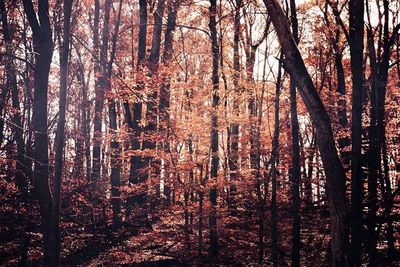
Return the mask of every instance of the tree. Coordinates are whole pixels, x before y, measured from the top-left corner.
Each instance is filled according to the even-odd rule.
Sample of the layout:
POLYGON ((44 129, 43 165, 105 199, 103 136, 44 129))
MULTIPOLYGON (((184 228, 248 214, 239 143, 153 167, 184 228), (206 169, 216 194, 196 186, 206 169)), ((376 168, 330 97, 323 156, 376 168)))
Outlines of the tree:
POLYGON ((60 91, 59 110, 59 114, 55 144, 55 163, 54 186, 52 219, 52 223, 54 228, 53 233, 55 239, 54 246, 55 253, 54 258, 54 266, 60 266, 60 252, 61 248, 60 231, 60 205, 62 181, 63 165, 63 160, 65 136, 66 109, 67 103, 68 68, 70 48, 70 32, 71 20, 72 4, 73 0, 64 0, 63 9, 64 16, 62 48, 60 52, 60 91))
MULTIPOLYGON (((133 116, 132 116, 129 104, 126 100, 124 104, 125 119, 132 133, 131 142, 131 149, 137 152, 141 147, 141 131, 142 109, 142 99, 137 99, 133 106, 133 116)), ((142 70, 146 55, 147 31, 147 1, 143 0, 139 0, 140 18, 140 26, 138 36, 138 46, 137 67, 137 71, 142 70)), ((131 156, 130 167, 129 182, 136 185, 146 181, 144 174, 140 170, 143 166, 143 159, 138 155, 131 156)), ((146 204, 147 198, 147 190, 145 189, 144 191, 129 197, 128 201, 128 205, 131 206, 134 204, 146 204)), ((139 78, 138 81, 137 91, 140 92, 143 86, 139 78)), ((147 214, 146 207, 144 207, 144 214, 140 215, 147 218, 147 214)))
MULTIPOLYGON (((168 138, 170 134, 170 110, 169 112, 170 104, 170 98, 171 94, 170 89, 171 86, 170 75, 165 75, 161 84, 160 89, 159 105, 158 107, 160 119, 159 127, 159 131, 161 136, 166 136, 166 140, 162 144, 164 152, 169 153, 171 152, 170 145, 168 138)), ((168 3, 168 8, 167 27, 165 32, 164 43, 164 49, 162 58, 162 62, 165 67, 170 67, 171 62, 173 57, 173 41, 174 33, 176 25, 177 14, 181 1, 170 0, 168 3)), ((164 162, 165 168, 164 168, 166 180, 164 186, 164 192, 166 195, 168 202, 170 198, 169 193, 170 191, 168 178, 170 175, 168 163, 169 163, 167 158, 164 158, 164 162)))
POLYGON ((210 175, 212 180, 212 185, 209 192, 210 196, 211 209, 209 217, 210 237, 210 255, 215 261, 218 256, 218 243, 217 220, 217 191, 218 193, 216 182, 218 174, 219 159, 218 152, 218 123, 217 108, 219 104, 219 97, 218 93, 219 87, 219 47, 216 28, 217 24, 216 19, 217 13, 216 0, 210 0, 210 8, 209 6, 210 18, 209 24, 211 39, 212 65, 212 102, 211 125, 211 168, 210 175))
POLYGON ((369 136, 368 159, 368 165, 369 169, 368 178, 368 224, 367 222, 368 232, 367 248, 370 257, 369 260, 370 264, 376 264, 376 247, 378 234, 376 230, 378 205, 377 201, 378 197, 378 181, 381 185, 381 193, 385 208, 385 215, 387 219, 387 228, 388 241, 391 253, 393 253, 394 244, 393 241, 393 228, 390 217, 390 196, 392 192, 388 170, 388 165, 386 146, 386 129, 385 106, 386 90, 390 65, 389 60, 391 52, 391 48, 400 30, 400 24, 394 25, 391 36, 389 30, 389 1, 383 1, 383 13, 380 19, 383 20, 383 31, 379 30, 378 41, 378 49, 375 50, 374 41, 374 35, 372 31, 371 19, 368 11, 367 44, 369 53, 371 74, 370 113, 370 125, 368 131, 369 136))
POLYGON ((364 75, 363 70, 363 55, 364 33, 364 22, 363 18, 364 14, 364 1, 351 0, 349 3, 349 40, 351 59, 352 81, 353 88, 352 93, 352 135, 351 140, 352 146, 351 169, 351 219, 351 232, 353 263, 355 266, 359 266, 361 262, 361 241, 362 235, 360 221, 362 218, 362 198, 363 194, 362 181, 361 157, 362 105, 363 100, 362 96, 364 87, 363 80, 364 75))
POLYGON ((33 33, 35 57, 34 86, 33 119, 34 143, 34 170, 33 174, 35 195, 39 200, 44 246, 44 265, 51 266, 56 266, 57 250, 56 252, 54 229, 52 226, 53 201, 49 185, 48 153, 47 106, 48 80, 53 49, 52 37, 52 33, 49 15, 49 5, 47 0, 42 0, 38 2, 38 12, 39 22, 37 19, 34 7, 32 1, 28 0, 23 0, 24 10, 33 33))
MULTIPOLYGON (((111 202, 113 210, 113 224, 114 228, 118 229, 120 227, 121 221, 120 215, 121 211, 121 205, 119 188, 121 184, 121 163, 120 146, 117 133, 118 128, 117 123, 117 111, 116 104, 114 99, 109 99, 108 107, 109 109, 109 119, 110 131, 113 135, 110 146, 111 152, 111 177, 110 175, 111 185, 112 198, 111 202)), ((120 0, 119 5, 118 12, 117 16, 115 20, 114 33, 112 37, 111 54, 107 66, 107 77, 106 82, 107 90, 111 91, 111 77, 113 72, 112 68, 115 57, 117 41, 121 19, 122 4, 122 0, 120 0)))
MULTIPOLYGON (((301 225, 300 202, 300 157, 299 134, 299 124, 297 114, 296 87, 296 81, 292 78, 290 81, 290 110, 291 122, 292 154, 291 180, 292 194, 292 213, 293 218, 292 239, 292 266, 300 266, 300 247, 301 243, 300 236, 301 225)), ((291 23, 294 41, 298 44, 299 42, 296 6, 295 0, 291 0, 290 5, 291 23)))
MULTIPOLYGON (((240 17, 242 2, 241 0, 236 0, 234 8, 234 33, 233 56, 233 63, 234 67, 233 82, 235 93, 233 97, 233 108, 234 116, 239 116, 239 97, 241 89, 239 85, 241 68, 240 63, 239 47, 240 35, 240 29, 241 25, 240 21, 240 17)), ((236 123, 231 123, 229 131, 230 148, 228 158, 229 156, 229 162, 230 178, 232 184, 230 188, 230 205, 234 215, 237 208, 235 202, 235 197, 237 189, 235 183, 238 178, 239 156, 239 130, 240 124, 236 123)))
POLYGON ((327 180, 326 189, 328 196, 330 212, 332 262, 333 266, 349 266, 349 258, 347 254, 347 235, 345 186, 345 172, 337 153, 336 149, 329 117, 309 75, 302 58, 293 38, 283 12, 279 4, 273 0, 265 0, 264 2, 270 15, 281 45, 284 56, 284 66, 291 76, 295 79, 299 86, 299 91, 310 115, 313 123, 320 136, 317 141, 323 164, 327 180))
POLYGON ((279 146, 280 124, 279 111, 280 113, 280 95, 282 83, 282 64, 283 54, 281 54, 278 67, 278 74, 275 88, 274 109, 274 122, 275 122, 271 155, 271 182, 272 186, 271 191, 271 235, 272 251, 271 255, 272 261, 274 267, 278 265, 278 248, 277 209, 277 181, 278 171, 277 169, 279 161, 279 146))

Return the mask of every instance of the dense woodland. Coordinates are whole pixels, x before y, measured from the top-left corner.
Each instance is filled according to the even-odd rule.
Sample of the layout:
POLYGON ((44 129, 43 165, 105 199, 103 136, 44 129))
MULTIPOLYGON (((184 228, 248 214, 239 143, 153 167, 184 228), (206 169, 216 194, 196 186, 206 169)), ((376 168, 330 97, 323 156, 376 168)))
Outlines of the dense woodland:
POLYGON ((0 266, 259 266, 400 266, 400 2, 396 0, 200 0, 0 0, 0 266))

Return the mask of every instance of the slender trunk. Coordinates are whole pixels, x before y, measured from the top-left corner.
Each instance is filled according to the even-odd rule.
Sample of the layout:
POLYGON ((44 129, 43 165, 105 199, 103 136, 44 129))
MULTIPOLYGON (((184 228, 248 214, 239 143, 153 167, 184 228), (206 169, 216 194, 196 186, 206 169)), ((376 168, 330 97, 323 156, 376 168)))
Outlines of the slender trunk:
MULTIPOLYGON (((233 216, 236 212, 237 206, 235 197, 237 192, 236 184, 235 183, 238 177, 239 151, 239 123, 235 122, 230 124, 230 151, 229 164, 231 185, 230 188, 230 194, 229 207, 233 216)), ((236 3, 234 17, 234 33, 233 56, 234 71, 233 78, 234 93, 233 96, 233 112, 234 116, 239 116, 239 98, 240 88, 239 84, 240 78, 240 60, 239 51, 240 29, 240 13, 242 2, 241 0, 237 0, 236 3)))
POLYGON ((60 55, 60 94, 58 120, 55 144, 56 145, 55 152, 55 166, 54 183, 53 206, 53 217, 54 237, 55 241, 54 246, 55 253, 54 264, 59 267, 60 263, 60 253, 61 249, 60 230, 60 207, 61 193, 62 179, 63 161, 65 137, 66 110, 67 104, 68 71, 70 35, 72 4, 73 0, 64 0, 64 15, 63 38, 60 55))
POLYGON ((359 0, 349 0, 349 40, 351 60, 352 80, 352 130, 351 139, 352 143, 351 160, 351 246, 354 266, 359 266, 361 262, 362 228, 360 222, 362 218, 362 205, 363 191, 362 180, 361 157, 361 140, 362 124, 361 120, 362 116, 363 74, 363 54, 364 22, 363 18, 364 14, 364 2, 359 0))
MULTIPOLYGON (((305 189, 306 207, 307 210, 310 211, 313 204, 313 195, 312 184, 312 180, 314 169, 314 161, 316 146, 315 137, 314 137, 310 145, 310 151, 308 157, 308 168, 305 185, 305 189)), ((312 134, 315 136, 315 133, 312 134)))
MULTIPOLYGON (((292 209, 292 218, 293 222, 292 231, 292 255, 291 253, 292 266, 296 267, 300 265, 300 247, 301 243, 300 236, 301 221, 300 206, 300 193, 299 189, 300 185, 300 157, 299 134, 299 124, 297 114, 296 85, 296 81, 291 77, 290 84, 290 106, 292 150, 292 159, 291 176, 290 174, 292 197, 291 201, 292 209)), ((290 0, 291 23, 294 40, 297 44, 299 43, 296 5, 295 0, 290 0)))
MULTIPOLYGON (((264 226, 265 204, 265 200, 266 200, 263 196, 262 188, 261 167, 261 127, 262 121, 263 101, 264 97, 265 87, 263 87, 262 92, 260 98, 260 103, 258 109, 258 113, 256 133, 256 151, 257 155, 256 170, 256 185, 258 201, 258 223, 259 227, 258 236, 258 260, 259 264, 262 264, 264 259, 264 226)), ((265 75, 265 63, 264 65, 264 77, 265 75)), ((266 194, 266 189, 264 189, 264 194, 266 194)))
POLYGON ((202 255, 203 245, 203 208, 204 194, 201 190, 198 194, 199 196, 199 212, 198 231, 198 254, 201 258, 202 255))
POLYGON ((96 57, 94 64, 95 88, 95 106, 94 123, 93 142, 92 163, 92 167, 90 177, 90 181, 97 181, 100 177, 100 159, 101 151, 100 147, 101 143, 100 139, 101 137, 101 115, 99 112, 100 107, 100 103, 102 103, 103 99, 100 100, 100 96, 102 99, 102 90, 100 87, 101 85, 99 84, 100 80, 98 77, 101 71, 101 58, 98 62, 100 45, 99 38, 99 30, 100 4, 99 0, 95 0, 94 18, 93 35, 93 44, 94 50, 93 52, 96 57))
POLYGON ((368 40, 368 47, 371 64, 371 91, 370 99, 371 103, 370 118, 370 125, 368 131, 369 144, 368 151, 368 191, 367 204, 368 208, 367 219, 367 227, 368 231, 367 236, 367 250, 369 254, 370 262, 374 262, 375 242, 377 202, 377 183, 380 160, 380 153, 378 148, 377 113, 377 103, 376 72, 377 72, 375 48, 373 42, 373 37, 372 32, 369 28, 367 32, 368 40))
MULTIPOLYGON (((112 139, 110 143, 111 157, 111 174, 110 178, 111 182, 111 186, 112 200, 111 200, 113 215, 113 225, 114 229, 118 229, 120 227, 121 221, 120 215, 121 211, 121 205, 119 188, 121 183, 121 169, 121 164, 120 145, 117 133, 118 129, 117 116, 117 109, 116 104, 114 99, 109 99, 108 107, 109 111, 109 123, 110 131, 112 135, 112 139)), ((119 32, 121 12, 122 10, 122 0, 120 0, 119 5, 118 14, 116 20, 115 19, 114 34, 112 40, 111 54, 110 59, 108 62, 107 71, 107 80, 106 82, 108 91, 111 91, 111 86, 112 66, 114 61, 116 50, 117 39, 119 32)))
POLYGON ((278 243, 277 220, 277 182, 278 170, 277 170, 279 159, 279 137, 280 133, 279 106, 280 105, 279 101, 282 79, 282 60, 283 56, 281 54, 278 69, 278 74, 276 84, 274 104, 274 130, 272 147, 271 156, 271 181, 272 185, 271 190, 271 244, 272 253, 271 254, 273 267, 278 266, 278 243))
POLYGON ((188 207, 189 197, 189 193, 190 192, 186 191, 184 193, 184 217, 185 223, 184 223, 185 241, 185 248, 188 250, 186 251, 190 251, 190 246, 189 227, 189 214, 188 207))
POLYGON ((217 221, 217 180, 219 160, 218 151, 218 120, 217 111, 219 103, 219 96, 218 92, 219 84, 219 47, 217 35, 217 24, 216 19, 217 13, 216 0, 210 0, 210 17, 209 26, 211 35, 212 65, 212 103, 211 126, 211 179, 213 180, 213 184, 210 190, 210 201, 211 205, 209 218, 210 236, 210 258, 217 261, 218 253, 218 244, 217 221))

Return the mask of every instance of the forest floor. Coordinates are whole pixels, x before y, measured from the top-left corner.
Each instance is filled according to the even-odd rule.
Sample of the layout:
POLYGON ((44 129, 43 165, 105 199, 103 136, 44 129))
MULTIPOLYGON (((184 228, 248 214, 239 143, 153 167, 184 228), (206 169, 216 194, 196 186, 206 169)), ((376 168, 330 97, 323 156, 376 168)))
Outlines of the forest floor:
MULTIPOLYGON (((203 220, 204 224, 202 254, 198 250, 198 218, 196 209, 192 209, 193 215, 193 225, 186 236, 184 220, 184 213, 181 206, 170 209, 160 209, 156 216, 157 220, 152 223, 152 229, 131 227, 125 224, 119 231, 113 231, 111 226, 100 227, 95 230, 63 222, 61 266, 204 266, 211 265, 207 255, 208 243, 208 218, 205 213, 203 220)), ((227 210, 221 209, 219 213, 218 233, 219 237, 219 266, 257 266, 258 240, 258 229, 256 212, 247 212, 239 213, 238 217, 232 217, 228 220, 224 214, 227 210)), ((304 266, 327 266, 329 238, 328 212, 323 209, 311 214, 303 214, 302 235, 302 259, 304 266)), ((8 230, 3 227, 0 232, 0 266, 17 266, 23 247, 25 237, 22 230, 13 229, 11 225, 8 230)), ((279 214, 278 226, 279 258, 280 266, 290 266, 290 248, 291 241, 290 232, 291 218, 285 208, 281 206, 279 214)), ((28 257, 29 266, 40 266, 42 255, 41 233, 36 229, 29 232, 30 239, 28 257)), ((269 261, 271 253, 270 246, 269 216, 267 212, 265 223, 265 266, 271 266, 269 261)))

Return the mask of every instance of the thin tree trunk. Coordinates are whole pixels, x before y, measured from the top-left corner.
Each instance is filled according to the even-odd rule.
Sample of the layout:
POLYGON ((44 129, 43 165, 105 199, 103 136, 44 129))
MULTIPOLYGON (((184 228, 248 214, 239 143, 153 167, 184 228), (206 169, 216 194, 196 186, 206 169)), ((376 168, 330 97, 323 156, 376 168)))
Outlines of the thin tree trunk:
MULTIPOLYGON (((316 147, 316 143, 315 138, 317 137, 314 137, 310 145, 310 151, 308 157, 308 168, 307 175, 305 183, 305 190, 306 206, 306 210, 310 211, 313 204, 313 195, 312 184, 312 180, 314 169, 314 160, 316 147)), ((315 136, 315 133, 313 133, 313 136, 315 136)))
POLYGON ((363 54, 364 22, 363 18, 364 14, 364 2, 361 0, 349 0, 349 40, 351 60, 352 80, 352 134, 351 139, 352 141, 351 162, 351 244, 353 265, 360 266, 361 262, 362 228, 360 222, 362 218, 362 205, 363 191, 362 180, 361 157, 361 138, 362 124, 361 120, 362 116, 363 74, 363 54))
POLYGON ((93 52, 96 57, 94 64, 95 87, 95 104, 94 125, 93 140, 92 165, 90 177, 90 181, 95 181, 99 180, 100 176, 100 169, 101 167, 100 162, 101 148, 100 150, 101 140, 100 142, 101 134, 101 114, 99 114, 100 107, 102 113, 102 109, 100 104, 103 100, 99 98, 103 98, 102 93, 99 76, 101 72, 101 59, 99 56, 100 43, 99 39, 100 9, 100 4, 99 0, 95 0, 94 18, 93 35, 93 44, 94 50, 93 52), (100 58, 100 62, 96 59, 100 58))
POLYGON ((217 220, 217 194, 218 190, 216 184, 217 180, 219 160, 218 151, 218 120, 217 111, 219 103, 219 96, 218 92, 219 88, 219 47, 217 35, 217 24, 216 20, 217 12, 216 0, 210 0, 210 5, 209 9, 210 13, 210 17, 209 26, 211 35, 212 65, 212 103, 211 126, 211 179, 213 180, 213 184, 210 190, 210 203, 211 203, 209 219, 210 235, 210 256, 212 260, 217 261, 218 253, 218 243, 217 220))
POLYGON ((271 250, 272 250, 271 254, 272 264, 274 267, 278 266, 278 247, 277 212, 277 182, 278 170, 277 170, 279 159, 279 137, 280 133, 279 106, 280 105, 279 100, 282 81, 282 60, 283 56, 281 54, 278 69, 278 74, 276 84, 274 104, 274 130, 272 147, 271 154, 271 184, 272 182, 271 191, 271 250))
MULTIPOLYGON (((237 189, 235 184, 238 177, 239 157, 239 123, 233 122, 230 126, 230 139, 229 137, 230 145, 229 165, 230 173, 230 184, 231 182, 230 191, 229 207, 231 210, 231 214, 236 215, 237 206, 236 201, 236 197, 237 189)), ((234 33, 233 56, 233 62, 234 66, 233 81, 234 90, 233 101, 233 112, 234 116, 239 116, 239 100, 240 88, 239 84, 240 78, 240 60, 239 51, 240 29, 240 13, 242 2, 241 0, 237 0, 236 3, 234 15, 234 33)))
POLYGON ((68 73, 70 38, 71 15, 72 9, 72 4, 73 0, 64 0, 64 15, 63 38, 60 55, 60 94, 58 120, 55 144, 55 166, 54 183, 53 206, 53 214, 54 240, 55 238, 54 248, 55 252, 54 265, 59 267, 60 263, 61 240, 60 238, 60 207, 61 195, 62 177, 65 136, 66 111, 67 103, 68 73))
MULTIPOLYGON (((111 189, 112 197, 111 201, 113 214, 113 225, 114 229, 118 229, 120 227, 121 221, 120 215, 121 211, 121 204, 119 188, 121 183, 121 169, 121 163, 120 146, 117 133, 118 129, 117 122, 117 109, 116 104, 114 99, 110 99, 108 104, 109 112, 109 121, 110 131, 112 134, 112 140, 110 144, 111 156, 111 178, 110 176, 111 184, 111 189)), ((112 66, 114 61, 116 50, 117 39, 119 32, 120 22, 122 7, 122 0, 120 0, 119 3, 118 14, 115 21, 114 34, 112 39, 112 43, 110 60, 108 61, 107 72, 107 80, 106 82, 108 91, 111 91, 111 86, 112 66)))
MULTIPOLYGON (((290 81, 290 104, 292 151, 292 161, 291 174, 290 174, 292 197, 291 201, 292 209, 292 218, 293 222, 292 229, 292 252, 291 254, 292 266, 296 267, 300 265, 300 247, 301 243, 300 236, 301 223, 300 204, 300 193, 299 189, 300 185, 300 157, 299 134, 299 124, 297 114, 296 86, 296 82, 292 77, 290 81)), ((299 44, 297 14, 295 0, 290 0, 291 25, 294 39, 297 44, 299 44)))

